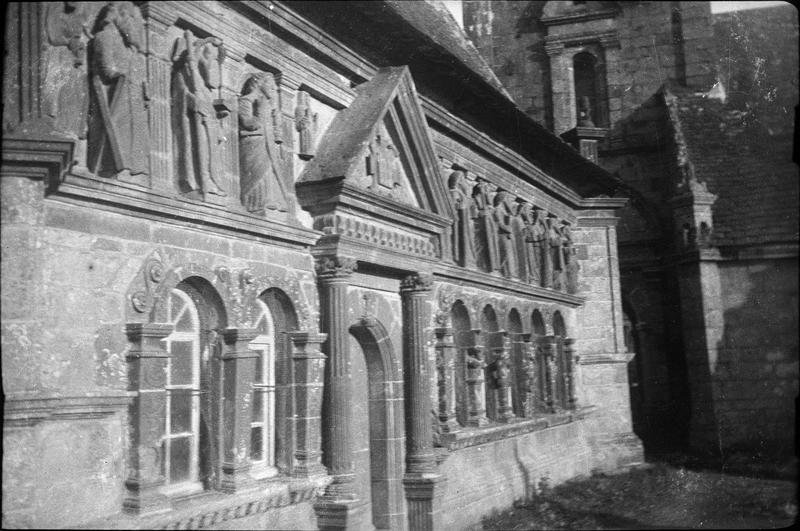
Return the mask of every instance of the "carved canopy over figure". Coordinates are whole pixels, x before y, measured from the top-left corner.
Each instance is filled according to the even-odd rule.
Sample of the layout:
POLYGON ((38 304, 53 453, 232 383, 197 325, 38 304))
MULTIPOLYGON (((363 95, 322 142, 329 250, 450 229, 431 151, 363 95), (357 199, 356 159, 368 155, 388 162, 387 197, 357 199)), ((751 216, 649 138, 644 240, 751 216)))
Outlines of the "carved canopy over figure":
POLYGON ((299 135, 297 155, 304 160, 310 160, 314 155, 314 143, 317 133, 318 117, 317 113, 312 113, 309 103, 309 96, 308 92, 302 90, 298 92, 298 99, 297 106, 295 110, 295 127, 299 135))
POLYGON ((554 215, 550 214, 547 219, 547 241, 549 248, 549 253, 551 257, 552 269, 549 287, 556 289, 562 289, 563 281, 564 264, 562 246, 562 237, 558 222, 558 218, 554 215))
POLYGON ((266 209, 287 211, 286 191, 278 170, 276 146, 273 131, 273 111, 277 105, 276 100, 277 93, 273 75, 268 73, 253 74, 245 83, 239 101, 239 149, 241 184, 241 200, 246 209, 251 212, 264 213, 266 209))
POLYGON ((498 232, 498 245, 500 260, 500 268, 504 276, 509 278, 518 274, 517 259, 513 234, 512 217, 513 219, 513 197, 507 192, 503 190, 499 190, 495 195, 493 203, 494 207, 493 216, 498 232))
POLYGON ((148 123, 145 103, 146 81, 143 59, 139 52, 144 50, 144 22, 138 10, 131 2, 111 2, 100 11, 94 30, 94 38, 90 45, 90 65, 91 99, 88 146, 88 166, 90 170, 102 176, 118 175, 122 177, 144 174, 148 172, 148 123))
POLYGON ((493 194, 492 185, 488 182, 479 178, 473 190, 473 198, 472 217, 474 221, 475 251, 478 267, 484 271, 493 272, 500 269, 500 253, 498 245, 498 232, 493 213, 493 194))
POLYGON ((453 256, 457 264, 466 267, 475 267, 475 259, 473 225, 470 212, 472 207, 471 185, 464 171, 457 170, 452 173, 448 179, 448 184, 452 201, 456 211, 456 217, 453 228, 453 256))
POLYGON ((177 150, 178 172, 181 191, 187 193, 227 195, 220 185, 222 174, 218 145, 222 140, 219 121, 214 107, 215 93, 220 86, 220 65, 225 56, 221 40, 214 37, 196 40, 190 31, 186 30, 183 38, 177 40, 172 54, 173 68, 172 80, 173 132, 177 150))
POLYGON ((563 221, 561 230, 565 283, 564 287, 568 293, 573 294, 577 292, 578 288, 578 265, 575 254, 575 249, 572 238, 569 222, 563 221))

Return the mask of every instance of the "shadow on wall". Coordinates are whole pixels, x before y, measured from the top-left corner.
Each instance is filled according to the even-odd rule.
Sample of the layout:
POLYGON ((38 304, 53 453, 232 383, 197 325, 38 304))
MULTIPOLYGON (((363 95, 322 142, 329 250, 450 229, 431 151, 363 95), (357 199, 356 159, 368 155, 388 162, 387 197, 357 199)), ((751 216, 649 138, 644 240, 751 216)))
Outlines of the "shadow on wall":
POLYGON ((796 402, 798 393, 798 259, 782 259, 745 264, 741 263, 720 268, 724 330, 717 346, 717 360, 710 359, 707 365, 709 373, 706 392, 713 400, 713 429, 716 433, 719 456, 723 462, 739 460, 755 463, 775 461, 782 462, 793 455, 795 447, 796 402))

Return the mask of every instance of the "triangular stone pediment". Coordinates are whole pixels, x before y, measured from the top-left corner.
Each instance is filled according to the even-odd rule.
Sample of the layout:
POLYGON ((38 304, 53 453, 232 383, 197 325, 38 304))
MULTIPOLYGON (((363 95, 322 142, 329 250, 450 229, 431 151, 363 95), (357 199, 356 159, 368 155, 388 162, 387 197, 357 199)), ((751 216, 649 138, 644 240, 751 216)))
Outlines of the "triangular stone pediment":
POLYGON ((379 70, 373 78, 357 88, 357 96, 349 107, 339 112, 320 141, 315 157, 308 164, 296 183, 300 204, 315 216, 331 212, 341 203, 355 203, 347 200, 358 196, 358 203, 368 201, 371 196, 381 205, 396 205, 399 212, 409 213, 412 219, 414 211, 444 218, 452 218, 452 210, 429 134, 426 121, 408 67, 390 67, 379 70))

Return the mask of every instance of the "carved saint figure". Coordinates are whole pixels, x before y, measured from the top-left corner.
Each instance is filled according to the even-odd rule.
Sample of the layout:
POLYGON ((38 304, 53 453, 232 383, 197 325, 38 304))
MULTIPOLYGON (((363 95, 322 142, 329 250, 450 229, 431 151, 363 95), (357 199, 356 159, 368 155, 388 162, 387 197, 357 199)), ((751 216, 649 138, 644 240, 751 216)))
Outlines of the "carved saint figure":
POLYGON ((498 230, 497 237, 500 261, 500 269, 504 277, 509 278, 518 274, 517 260, 512 222, 513 214, 513 197, 507 192, 503 190, 499 190, 495 195, 493 203, 494 208, 493 213, 494 220, 498 230))
POLYGON ((564 287, 568 293, 573 294, 577 292, 578 274, 578 265, 575 254, 575 249, 572 238, 570 226, 568 222, 562 222, 561 234, 562 238, 562 245, 564 269, 565 283, 564 287))
POLYGON ((549 248, 548 252, 551 257, 552 271, 550 277, 550 283, 548 287, 560 290, 563 285, 563 276, 564 268, 561 231, 560 230, 557 217, 551 214, 547 219, 547 241, 549 248))
POLYGON ((194 192, 201 196, 206 194, 227 195, 220 186, 222 174, 218 145, 222 140, 217 114, 214 108, 215 93, 220 85, 220 64, 224 57, 220 39, 212 37, 195 41, 190 31, 186 30, 183 38, 177 41, 172 56, 173 66, 172 85, 171 89, 173 109, 175 144, 177 148, 178 169, 181 191, 189 193, 194 192))
POLYGON ((578 122, 578 126, 589 127, 595 127, 592 116, 591 106, 590 101, 588 96, 582 96, 579 100, 578 105, 579 115, 578 122))
POLYGON ((287 211, 287 206, 284 184, 279 175, 277 162, 277 153, 273 131, 273 111, 276 106, 276 89, 273 75, 268 73, 253 74, 245 83, 239 101, 239 148, 241 187, 241 202, 249 212, 265 213, 265 209, 287 211))
POLYGON ((545 279, 552 274, 547 272, 552 270, 552 265, 549 265, 549 255, 547 247, 547 229, 544 220, 544 211, 534 206, 531 211, 531 223, 527 228, 527 234, 526 239, 532 247, 532 254, 531 258, 532 262, 531 269, 533 275, 531 282, 539 286, 546 286, 545 279))
POLYGON ((382 129, 378 132, 368 146, 367 174, 372 176, 372 184, 368 187, 377 193, 382 187, 388 191, 395 189, 399 184, 402 172, 401 165, 398 154, 389 137, 382 129))
POLYGON ((541 240, 542 236, 536 232, 540 227, 535 223, 536 215, 531 204, 523 200, 518 206, 517 215, 520 225, 520 233, 518 254, 520 258, 520 272, 525 272, 525 276, 520 278, 535 285, 541 285, 541 261, 536 249, 537 239, 541 240))
POLYGON ((297 152, 299 157, 304 160, 310 160, 314 155, 314 142, 317 134, 318 114, 312 112, 309 103, 309 94, 305 91, 298 91, 298 99, 297 106, 295 110, 295 127, 299 135, 298 149, 297 152))
POLYGON ((452 201, 456 211, 456 217, 453 228, 453 256, 457 264, 466 267, 475 267, 475 259, 473 225, 470 213, 472 206, 471 184, 467 179, 465 172, 460 170, 451 173, 448 183, 452 201))
POLYGON ((148 125, 145 101, 146 89, 143 59, 138 53, 144 50, 144 24, 138 9, 130 2, 111 2, 100 11, 94 31, 94 38, 90 45, 90 67, 91 99, 88 147, 88 168, 103 177, 117 174, 121 177, 148 173, 148 125))
MULTIPOLYGON (((70 137, 81 139, 84 150, 87 131, 88 95, 86 80, 87 43, 90 36, 88 7, 83 3, 77 2, 54 2, 47 5, 46 26, 48 41, 51 47, 48 51, 48 58, 45 81, 42 88, 49 115, 54 119, 53 129, 57 132, 66 134, 70 137)), ((85 153, 77 158, 85 164, 85 153)))
POLYGON ((498 236, 498 231, 493 214, 493 197, 492 185, 485 180, 479 179, 473 190, 473 203, 471 215, 474 221, 475 251, 478 267, 484 271, 493 272, 500 269, 500 253, 497 240, 498 236))

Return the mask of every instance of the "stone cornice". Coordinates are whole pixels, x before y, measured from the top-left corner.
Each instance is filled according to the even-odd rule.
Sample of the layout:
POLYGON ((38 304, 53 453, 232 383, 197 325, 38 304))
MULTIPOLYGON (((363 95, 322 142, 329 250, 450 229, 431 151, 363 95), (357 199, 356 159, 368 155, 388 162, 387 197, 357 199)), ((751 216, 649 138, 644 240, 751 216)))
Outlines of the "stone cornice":
POLYGON ((232 210, 228 207, 179 197, 177 193, 169 194, 153 189, 145 189, 139 186, 127 184, 116 180, 68 174, 50 197, 72 203, 86 203, 96 205, 108 210, 168 223, 179 223, 190 226, 201 226, 206 230, 222 235, 238 235, 251 239, 255 236, 264 240, 275 240, 301 247, 311 246, 319 237, 320 233, 297 224, 289 224, 282 220, 256 216, 244 211, 232 210))
POLYGON ((546 26, 552 26, 570 24, 602 19, 614 18, 618 15, 618 11, 614 9, 602 10, 560 15, 548 17, 543 17, 539 20, 546 26))
POLYGON ((555 51, 557 46, 568 47, 579 46, 583 44, 595 43, 599 43, 605 48, 616 48, 620 47, 619 38, 616 31, 608 31, 604 32, 578 33, 563 35, 545 37, 545 48, 550 47, 555 51))
POLYGON ((100 418, 125 411, 133 396, 126 391, 111 391, 106 393, 95 393, 75 396, 63 395, 56 393, 45 394, 33 393, 10 393, 5 396, 4 411, 4 420, 6 427, 15 426, 29 426, 45 420, 63 420, 100 418))
POLYGON ((47 183, 49 189, 55 188, 63 175, 69 168, 72 162, 74 142, 66 140, 55 139, 12 137, 5 136, 2 140, 2 167, 0 167, 0 176, 4 177, 17 176, 43 180, 47 183))
POLYGON ((440 262, 433 271, 437 280, 448 284, 474 288, 491 291, 499 296, 503 295, 529 298, 562 304, 571 307, 576 307, 584 304, 585 298, 515 280, 466 269, 461 267, 440 262))

